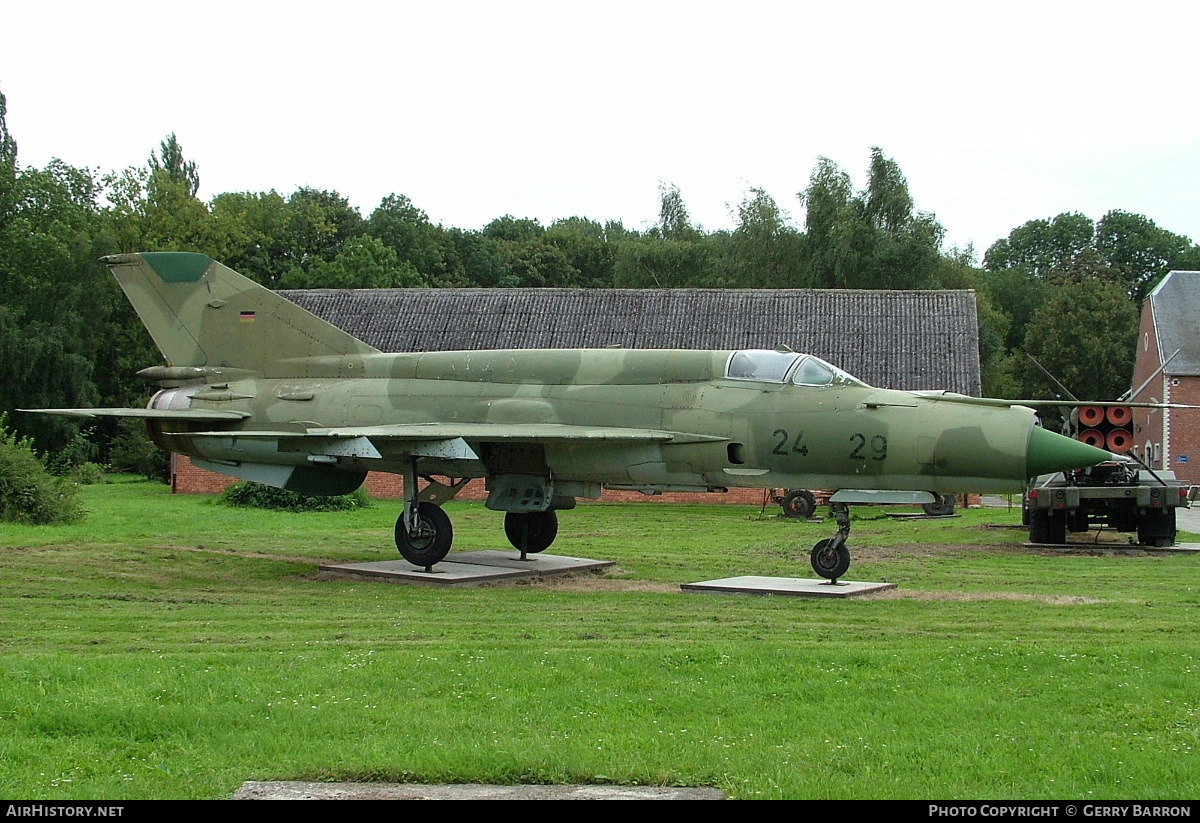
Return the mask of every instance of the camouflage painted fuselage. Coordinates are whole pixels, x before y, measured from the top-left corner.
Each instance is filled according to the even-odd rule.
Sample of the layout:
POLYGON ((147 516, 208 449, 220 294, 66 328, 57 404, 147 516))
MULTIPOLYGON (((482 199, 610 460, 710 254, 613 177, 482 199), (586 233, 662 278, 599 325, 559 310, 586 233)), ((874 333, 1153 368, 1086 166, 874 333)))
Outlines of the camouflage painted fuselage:
MULTIPOLYGON (((257 378, 165 390, 151 403, 156 408, 240 411, 250 415, 230 431, 277 432, 280 437, 244 438, 161 436, 171 429, 198 428, 167 420, 150 422, 164 447, 205 460, 309 465, 313 444, 304 433, 390 426, 431 426, 431 438, 461 431, 479 460, 421 458, 422 473, 478 477, 496 474, 541 474, 562 481, 656 490, 752 487, 895 489, 940 492, 1021 490, 1034 414, 1027 408, 960 405, 843 381, 820 387, 725 378, 730 351, 598 350, 487 351, 352 355, 279 362, 257 378), (487 424, 486 429, 541 432, 524 443, 473 432, 463 424, 487 424), (635 442, 602 436, 610 426, 661 433, 660 439, 635 442), (552 438, 553 425, 602 430, 594 439, 552 438)), ((375 438, 380 458, 342 456, 328 468, 400 471, 409 455, 406 445, 375 438)))

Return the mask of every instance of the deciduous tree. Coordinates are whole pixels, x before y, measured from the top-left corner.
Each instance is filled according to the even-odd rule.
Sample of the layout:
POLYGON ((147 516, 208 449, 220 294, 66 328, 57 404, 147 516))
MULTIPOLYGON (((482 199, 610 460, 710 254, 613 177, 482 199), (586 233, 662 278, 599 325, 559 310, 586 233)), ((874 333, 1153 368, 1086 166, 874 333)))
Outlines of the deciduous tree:
POLYGON ((280 288, 324 288, 369 289, 417 287, 427 285, 410 262, 399 260, 396 251, 374 236, 361 236, 349 239, 333 261, 315 260, 307 270, 293 268, 280 282, 280 288))
POLYGON ((380 206, 370 215, 365 227, 367 234, 377 238, 396 252, 398 260, 410 264, 415 271, 427 278, 445 270, 445 238, 440 226, 433 225, 424 211, 416 207, 407 196, 395 194, 390 194, 382 200, 380 206))
POLYGON ((729 240, 729 256, 732 283, 746 287, 765 288, 798 288, 812 286, 803 267, 805 237, 788 223, 787 217, 770 195, 760 188, 752 188, 737 208, 737 225, 729 240))
POLYGON ((196 197, 199 189, 200 181, 197 164, 185 158, 181 145, 173 132, 162 141, 158 152, 151 151, 149 162, 151 173, 161 172, 181 186, 188 197, 196 197))
POLYGON ((872 149, 868 186, 855 194, 849 176, 828 158, 819 158, 807 189, 798 196, 806 209, 805 228, 806 264, 812 284, 823 288, 906 289, 935 287, 942 258, 941 245, 945 231, 931 213, 915 212, 906 181, 897 164, 876 147, 872 149))
MULTIPOLYGON (((1139 312, 1128 297, 1123 286, 1106 275, 1104 261, 1082 255, 1074 261, 1071 272, 1053 270, 1047 274, 1056 280, 1045 301, 1033 314, 1024 341, 1024 350, 1080 399, 1113 400, 1129 388, 1135 354, 1139 312)), ((1026 356, 1015 359, 1016 373, 1024 389, 1037 397, 1051 397, 1062 393, 1026 356)))

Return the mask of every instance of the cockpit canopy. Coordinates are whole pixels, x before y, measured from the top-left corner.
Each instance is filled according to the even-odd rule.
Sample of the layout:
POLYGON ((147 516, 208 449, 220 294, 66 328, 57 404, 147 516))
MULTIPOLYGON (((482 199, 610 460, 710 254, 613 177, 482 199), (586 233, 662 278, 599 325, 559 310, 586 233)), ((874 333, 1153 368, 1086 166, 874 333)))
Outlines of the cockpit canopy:
POLYGON ((814 356, 790 352, 748 349, 733 352, 729 357, 725 377, 732 379, 771 383, 791 383, 808 386, 823 386, 846 383, 863 385, 860 380, 814 356))

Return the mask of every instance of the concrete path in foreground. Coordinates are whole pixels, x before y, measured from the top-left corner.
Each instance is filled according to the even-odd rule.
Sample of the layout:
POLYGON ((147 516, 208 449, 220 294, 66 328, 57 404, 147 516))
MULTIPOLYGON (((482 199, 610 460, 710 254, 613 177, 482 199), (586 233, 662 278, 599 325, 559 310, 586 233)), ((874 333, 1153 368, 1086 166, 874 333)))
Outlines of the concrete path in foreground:
POLYGON ((723 800, 728 798, 721 790, 707 788, 593 785, 522 785, 512 786, 473 784, 449 785, 412 784, 330 783, 282 781, 278 782, 247 782, 233 795, 233 800, 723 800))

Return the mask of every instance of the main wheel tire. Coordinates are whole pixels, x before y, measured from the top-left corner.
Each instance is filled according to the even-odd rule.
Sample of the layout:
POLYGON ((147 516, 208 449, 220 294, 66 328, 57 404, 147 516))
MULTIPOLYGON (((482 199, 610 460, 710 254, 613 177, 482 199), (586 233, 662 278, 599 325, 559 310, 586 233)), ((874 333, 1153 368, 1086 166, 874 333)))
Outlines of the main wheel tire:
POLYGON ((784 516, 789 518, 806 519, 812 516, 816 509, 816 499, 809 490, 800 489, 790 491, 786 494, 781 503, 784 516))
POLYGON ((558 527, 557 514, 551 509, 541 512, 508 512, 505 516, 504 526, 506 537, 513 546, 528 553, 538 553, 543 551, 553 543, 557 535, 558 527))
POLYGON ((937 502, 923 504, 922 508, 925 514, 929 516, 947 516, 953 514, 955 510, 957 500, 955 495, 949 494, 944 495, 939 495, 937 502))
POLYGON ((420 530, 419 535, 409 535, 403 514, 397 520, 395 530, 395 542, 402 557, 415 566, 427 568, 443 560, 449 552, 453 541, 453 529, 449 516, 438 506, 429 502, 419 502, 417 508, 420 530))
POLYGON ((820 540, 814 547, 810 556, 812 566, 817 575, 826 579, 835 580, 843 576, 848 570, 851 560, 849 550, 844 543, 836 544, 835 538, 820 540))

